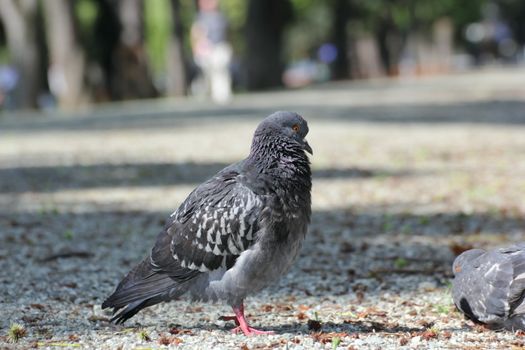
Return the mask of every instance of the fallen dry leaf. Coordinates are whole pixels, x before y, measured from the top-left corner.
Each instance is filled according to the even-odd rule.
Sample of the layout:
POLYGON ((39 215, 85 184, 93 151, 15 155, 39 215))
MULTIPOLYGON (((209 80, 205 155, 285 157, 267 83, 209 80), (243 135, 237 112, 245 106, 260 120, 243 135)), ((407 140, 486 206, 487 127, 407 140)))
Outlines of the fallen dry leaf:
POLYGON ((172 327, 168 332, 173 335, 182 334, 186 334, 190 335, 194 332, 188 329, 181 329, 174 327, 172 327))
POLYGON ((328 333, 316 332, 318 333, 314 333, 311 335, 313 339, 324 344, 332 342, 332 339, 336 337, 340 338, 347 337, 349 333, 343 332, 332 332, 328 333))
POLYGON ((438 333, 434 330, 430 329, 425 330, 427 331, 422 332, 421 337, 425 340, 435 339, 438 337, 438 333))
POLYGON ((455 256, 457 256, 464 252, 465 251, 472 249, 474 247, 470 244, 463 244, 457 243, 453 243, 449 245, 449 247, 450 249, 455 256))
POLYGON ((273 306, 269 304, 266 304, 262 305, 260 309, 265 312, 269 312, 273 310, 273 306))
POLYGON ((299 310, 303 312, 304 312, 310 309, 312 307, 302 304, 297 307, 298 309, 299 310))

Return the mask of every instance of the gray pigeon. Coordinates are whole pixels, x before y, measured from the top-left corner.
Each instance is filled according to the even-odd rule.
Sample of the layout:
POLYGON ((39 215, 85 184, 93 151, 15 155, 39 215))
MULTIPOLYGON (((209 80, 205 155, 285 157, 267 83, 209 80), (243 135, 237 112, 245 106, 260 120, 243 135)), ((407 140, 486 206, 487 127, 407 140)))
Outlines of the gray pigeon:
POLYGON ((525 329, 525 242, 507 247, 489 251, 478 249, 472 249, 464 252, 455 259, 453 266, 454 279, 452 283, 452 295, 455 306, 470 319, 477 323, 485 324, 493 329, 506 329, 510 330, 525 329))
POLYGON ((248 295, 260 291, 287 271, 297 256, 305 236, 311 213, 311 174, 309 160, 305 152, 313 153, 305 138, 309 130, 306 122, 300 115, 290 112, 276 112, 262 121, 255 131, 249 156, 245 159, 227 167, 196 188, 171 216, 165 228, 158 236, 151 253, 120 282, 113 294, 104 301, 102 308, 114 308, 113 322, 122 323, 144 308, 165 301, 173 300, 186 293, 194 300, 207 301, 225 301, 232 307, 235 315, 228 318, 236 321, 235 333, 241 331, 246 335, 271 333, 257 330, 249 326, 244 315, 243 301, 248 295))

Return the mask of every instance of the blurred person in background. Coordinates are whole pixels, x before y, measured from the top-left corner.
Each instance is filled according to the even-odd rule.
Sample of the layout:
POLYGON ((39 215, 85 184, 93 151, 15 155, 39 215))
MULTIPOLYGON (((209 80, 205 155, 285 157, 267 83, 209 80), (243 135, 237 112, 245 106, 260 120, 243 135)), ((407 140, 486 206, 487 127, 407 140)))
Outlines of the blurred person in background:
POLYGON ((514 63, 518 59, 519 51, 519 46, 515 39, 510 25, 507 19, 502 16, 500 6, 493 2, 489 2, 481 8, 482 16, 481 21, 471 23, 467 26, 464 34, 469 46, 470 51, 474 59, 474 63, 477 65, 492 64, 497 62, 508 63, 514 63))
POLYGON ((232 49, 230 45, 227 41, 227 32, 228 24, 226 19, 219 9, 219 0, 198 0, 199 11, 195 21, 191 29, 191 41, 193 54, 196 64, 200 70, 201 77, 197 78, 192 85, 192 89, 196 94, 203 93, 209 94, 214 102, 222 104, 227 103, 231 98, 231 78, 229 69, 232 56, 232 49))
POLYGON ((10 65, 0 65, 0 108, 5 109, 9 109, 17 106, 13 106, 12 96, 13 92, 17 85, 19 81, 19 74, 15 67, 10 65))

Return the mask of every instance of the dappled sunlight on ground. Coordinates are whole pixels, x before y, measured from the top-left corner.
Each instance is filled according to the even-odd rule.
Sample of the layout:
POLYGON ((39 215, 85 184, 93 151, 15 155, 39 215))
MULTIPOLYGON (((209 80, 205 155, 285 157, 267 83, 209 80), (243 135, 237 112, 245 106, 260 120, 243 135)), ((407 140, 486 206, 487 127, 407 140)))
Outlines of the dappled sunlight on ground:
POLYGON ((4 331, 13 322, 23 323, 29 332, 24 344, 55 341, 93 346, 156 346, 139 339, 136 333, 145 328, 154 340, 177 327, 174 335, 188 345, 222 346, 235 338, 218 316, 229 311, 222 305, 191 305, 183 301, 155 306, 131 320, 128 330, 109 325, 98 306, 120 277, 147 252, 165 220, 195 186, 225 166, 246 156, 255 126, 270 110, 296 107, 310 123, 309 142, 314 149, 312 165, 314 183, 312 225, 299 260, 287 276, 261 294, 249 299, 247 309, 256 325, 275 330, 278 335, 239 341, 250 346, 330 346, 333 337, 341 337, 341 345, 359 348, 404 345, 416 347, 470 344, 506 348, 523 341, 510 333, 495 333, 476 328, 454 311, 448 290, 451 261, 459 251, 473 246, 492 247, 525 240, 525 93, 514 75, 525 79, 525 72, 469 75, 476 83, 472 91, 463 91, 466 83, 455 77, 396 82, 388 81, 327 86, 312 90, 242 96, 228 108, 201 107, 183 101, 181 107, 166 102, 133 104, 127 119, 129 105, 111 106, 75 117, 49 116, 0 117, 0 230, 2 237, 0 283, 5 295, 0 326, 4 331), (384 95, 389 102, 374 103, 384 95), (440 103, 432 103, 435 93, 440 103))

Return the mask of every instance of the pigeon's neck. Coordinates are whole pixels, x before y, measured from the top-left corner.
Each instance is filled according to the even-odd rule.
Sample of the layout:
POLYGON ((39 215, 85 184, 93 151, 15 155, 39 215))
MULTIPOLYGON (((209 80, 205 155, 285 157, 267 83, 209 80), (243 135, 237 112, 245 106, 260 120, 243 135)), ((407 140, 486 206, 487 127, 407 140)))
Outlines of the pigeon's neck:
MULTIPOLYGON (((310 187, 311 176, 309 162, 308 158, 300 144, 293 142, 288 142, 277 137, 273 137, 266 135, 261 135, 254 138, 248 160, 257 170, 260 173, 270 175, 274 179, 281 179, 286 180, 286 183, 299 181, 304 183, 305 186, 310 187)), ((274 182, 277 186, 280 183, 274 182)))
POLYGON ((285 213, 284 217, 273 218, 274 223, 272 239, 285 240, 289 238, 296 239, 297 235, 304 237, 306 226, 310 219, 311 211, 311 172, 308 158, 301 144, 275 138, 261 139, 254 138, 250 155, 247 160, 246 166, 253 175, 254 185, 260 193, 271 194, 272 198, 271 204, 273 209, 285 213))

